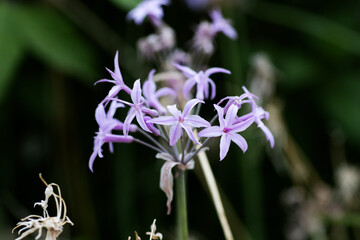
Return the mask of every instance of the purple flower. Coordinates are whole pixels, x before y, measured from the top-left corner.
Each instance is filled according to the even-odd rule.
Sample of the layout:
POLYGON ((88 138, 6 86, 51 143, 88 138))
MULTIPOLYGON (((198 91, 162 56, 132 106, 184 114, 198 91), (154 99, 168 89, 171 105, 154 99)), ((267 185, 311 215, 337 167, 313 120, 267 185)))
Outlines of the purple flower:
POLYGON ((127 137, 130 126, 131 123, 135 117, 138 123, 142 129, 148 132, 152 131, 148 128, 144 119, 144 115, 146 114, 155 117, 158 115, 158 112, 145 106, 145 99, 142 97, 141 92, 140 81, 139 79, 134 82, 133 88, 131 92, 131 98, 133 102, 134 103, 130 103, 126 101, 118 99, 112 99, 130 106, 131 107, 128 112, 127 117, 125 118, 123 130, 125 137, 126 135, 127 137))
POLYGON ((143 0, 142 2, 137 5, 137 7, 130 11, 127 16, 127 19, 132 20, 138 25, 139 25, 144 21, 145 17, 147 17, 148 16, 154 25, 157 26, 159 25, 163 16, 163 10, 161 6, 163 5, 167 5, 169 4, 169 0, 143 0))
POLYGON ((236 30, 232 27, 229 20, 224 19, 220 10, 218 9, 211 11, 210 15, 213 21, 212 26, 213 33, 214 35, 218 32, 222 32, 231 39, 235 39, 237 38, 237 34, 236 30))
POLYGON ((227 154, 230 146, 231 141, 235 142, 242 150, 244 153, 247 149, 247 143, 245 139, 241 135, 236 133, 246 130, 252 123, 253 121, 251 118, 246 121, 241 122, 237 124, 234 124, 237 114, 238 109, 235 105, 231 105, 226 113, 226 117, 224 119, 224 109, 219 106, 214 104, 214 106, 218 113, 218 117, 220 126, 214 126, 206 128, 199 132, 198 135, 200 137, 217 137, 221 136, 220 143, 220 160, 223 160, 227 154))
POLYGON ((188 67, 184 66, 174 63, 174 66, 178 68, 188 79, 185 84, 183 92, 186 97, 188 97, 191 90, 194 86, 195 84, 197 85, 196 98, 200 100, 202 100, 205 98, 209 98, 209 84, 211 88, 211 95, 210 99, 214 98, 216 94, 216 86, 213 80, 209 78, 209 76, 215 73, 221 72, 223 73, 230 74, 231 72, 225 69, 221 68, 210 68, 205 71, 196 72, 188 67))
MULTIPOLYGON (((93 164, 96 156, 103 157, 102 152, 102 145, 107 142, 109 143, 109 146, 111 153, 113 150, 112 142, 118 142, 129 143, 133 141, 133 137, 129 136, 123 136, 110 133, 113 130, 122 128, 123 124, 118 120, 113 118, 115 112, 118 107, 123 107, 123 104, 113 101, 109 109, 108 113, 106 113, 103 104, 99 104, 96 110, 95 115, 96 120, 99 126, 99 130, 94 138, 94 145, 93 152, 89 160, 89 167, 92 172, 93 170, 93 164)), ((136 126, 132 126, 128 128, 133 131, 136 130, 136 126)))
POLYGON ((162 106, 158 99, 163 96, 168 95, 176 96, 176 92, 173 90, 167 87, 162 88, 156 91, 156 85, 153 79, 153 76, 156 70, 152 70, 149 74, 148 79, 143 85, 143 94, 146 99, 146 103, 150 106, 154 108, 162 114, 166 114, 166 108, 162 106))
POLYGON ((100 82, 110 82, 114 84, 115 84, 109 92, 107 96, 107 98, 112 98, 116 96, 121 90, 123 90, 129 94, 131 94, 131 90, 128 86, 127 87, 123 81, 123 79, 120 70, 118 60, 118 52, 117 50, 114 60, 114 64, 115 68, 114 72, 110 70, 107 67, 106 69, 110 74, 112 76, 113 80, 107 79, 102 79, 96 82, 95 84, 99 83, 100 82))
POLYGON ((182 129, 186 131, 190 139, 195 143, 200 144, 194 135, 191 128, 192 127, 198 128, 199 127, 208 127, 211 125, 207 121, 200 117, 196 115, 189 115, 193 107, 200 102, 203 103, 203 101, 196 99, 192 99, 187 102, 184 108, 183 112, 179 111, 176 107, 176 105, 172 105, 167 107, 169 112, 174 116, 161 116, 148 121, 150 122, 162 125, 171 125, 169 133, 169 144, 173 147, 183 134, 182 129))

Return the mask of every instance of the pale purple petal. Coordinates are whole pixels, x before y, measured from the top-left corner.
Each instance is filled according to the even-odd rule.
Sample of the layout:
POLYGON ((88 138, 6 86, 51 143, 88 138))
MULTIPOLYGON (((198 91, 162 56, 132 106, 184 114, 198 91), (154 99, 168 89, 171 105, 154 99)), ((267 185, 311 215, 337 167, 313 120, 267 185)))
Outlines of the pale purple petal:
POLYGON ((167 87, 164 87, 160 89, 155 93, 155 95, 158 99, 159 98, 163 96, 169 95, 172 96, 176 96, 176 92, 172 89, 167 87))
POLYGON ((198 133, 198 137, 218 137, 224 134, 223 129, 218 126, 211 126, 213 127, 209 127, 202 130, 198 133))
POLYGON ((196 83, 196 80, 193 78, 189 79, 185 82, 183 89, 183 93, 185 97, 189 97, 191 89, 193 88, 196 83))
POLYGON ((135 111, 135 115, 138 123, 142 129, 148 132, 152 132, 151 131, 147 126, 144 119, 144 114, 140 111, 135 111))
POLYGON ((211 86, 211 92, 212 92, 211 96, 211 100, 213 100, 215 98, 216 94, 216 86, 213 80, 211 79, 207 79, 210 81, 208 81, 211 86))
MULTIPOLYGON (((119 120, 116 125, 113 129, 114 130, 123 130, 124 128, 124 123, 120 122, 119 120)), ((128 129, 129 132, 136 132, 137 130, 137 126, 134 124, 130 124, 129 128, 128 129)))
POLYGON ((270 130, 263 124, 259 125, 258 126, 264 133, 267 139, 270 143, 271 148, 275 147, 274 146, 274 142, 275 144, 274 138, 270 130))
POLYGON ((182 128, 180 124, 179 123, 172 126, 171 127, 169 133, 169 144, 170 146, 174 146, 180 138, 182 135, 182 128))
POLYGON ((171 204, 173 197, 173 181, 172 168, 178 164, 180 164, 178 162, 170 161, 166 161, 162 167, 161 169, 160 180, 160 187, 165 193, 167 197, 167 203, 166 203, 168 210, 167 209, 167 214, 169 215, 171 211, 171 204))
POLYGON ((172 125, 178 122, 178 119, 173 116, 162 116, 155 118, 147 121, 153 123, 154 123, 162 125, 172 125))
POLYGON ((150 130, 151 132, 157 136, 159 136, 161 134, 159 130, 154 126, 154 123, 148 121, 152 119, 148 116, 145 116, 144 119, 147 126, 150 130))
POLYGON ((254 122, 253 118, 250 118, 246 120, 235 124, 230 127, 230 131, 233 132, 241 132, 245 130, 254 122))
POLYGON ((111 142, 126 143, 131 143, 134 139, 133 137, 128 135, 128 136, 119 135, 113 134, 106 134, 103 140, 103 141, 107 142, 111 142))
POLYGON ((107 113, 107 117, 108 119, 112 119, 114 116, 117 109, 117 108, 122 107, 124 107, 124 104, 121 103, 116 101, 112 101, 110 105, 109 109, 107 113))
POLYGON ((131 122, 132 122, 136 115, 136 110, 132 108, 131 107, 124 121, 123 129, 123 133, 126 137, 128 134, 128 133, 130 126, 131 122))
POLYGON ((248 147, 248 145, 245 139, 239 134, 232 133, 228 133, 228 135, 232 141, 238 145, 244 153, 245 153, 248 147))
POLYGON ((184 124, 187 124, 194 127, 209 127, 211 126, 209 122, 199 116, 195 115, 191 115, 184 118, 184 124))
POLYGON ((231 140, 229 136, 227 135, 229 134, 223 134, 220 140, 220 161, 224 159, 228 152, 230 146, 231 140))
POLYGON ((188 67, 180 65, 176 63, 173 63, 173 65, 181 71, 182 71, 185 76, 189 78, 194 77, 197 73, 195 71, 188 67))
POLYGON ((201 145, 201 144, 196 138, 191 128, 187 125, 183 124, 182 127, 187 133, 187 134, 192 141, 196 143, 201 145))
POLYGON ((219 73, 219 72, 228 74, 232 74, 231 73, 229 70, 222 68, 216 67, 212 67, 214 68, 210 68, 205 71, 204 75, 207 77, 208 77, 213 74, 215 73, 219 73))
POLYGON ((181 111, 178 110, 176 106, 176 104, 172 105, 167 106, 169 112, 177 119, 181 116, 181 111))
POLYGON ((190 114, 191 111, 194 106, 199 103, 199 102, 204 103, 204 102, 198 99, 191 99, 193 100, 189 100, 185 105, 183 111, 182 116, 185 117, 190 114))
POLYGON ((92 173, 93 171, 93 164, 95 159, 97 155, 97 151, 93 151, 93 152, 90 157, 89 162, 89 167, 91 171, 92 173))
POLYGON ((133 87, 131 94, 131 98, 133 102, 133 103, 138 104, 141 102, 141 92, 140 79, 139 79, 135 81, 133 87))
POLYGON ((218 118, 220 125, 220 127, 224 128, 226 125, 225 121, 223 115, 224 117, 224 109, 221 107, 215 104, 213 105, 216 110, 218 114, 218 118))
POLYGON ((95 112, 95 116, 96 122, 97 122, 99 126, 103 124, 101 123, 105 123, 103 122, 106 121, 106 116, 105 109, 103 105, 104 104, 98 104, 98 105, 95 112))
POLYGON ((229 109, 227 110, 225 120, 225 125, 228 127, 234 122, 236 117, 237 117, 237 113, 238 109, 235 105, 231 105, 229 109))

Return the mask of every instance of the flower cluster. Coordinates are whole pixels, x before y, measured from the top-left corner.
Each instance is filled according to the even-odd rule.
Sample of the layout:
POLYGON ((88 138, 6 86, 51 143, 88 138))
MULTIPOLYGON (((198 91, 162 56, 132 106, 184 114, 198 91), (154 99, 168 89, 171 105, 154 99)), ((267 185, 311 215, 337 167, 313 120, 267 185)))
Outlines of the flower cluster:
MULTIPOLYGON (((113 79, 103 79, 97 82, 109 82, 114 84, 106 97, 98 106, 95 113, 95 117, 99 127, 94 140, 94 150, 90 158, 89 167, 93 172, 93 164, 96 156, 102 157, 102 147, 104 143, 108 143, 112 153, 114 142, 128 143, 133 142, 140 143, 156 151, 156 157, 165 161, 161 170, 160 187, 165 193, 168 199, 167 204, 169 215, 173 194, 173 180, 172 169, 176 166, 180 172, 194 167, 194 158, 201 151, 206 149, 211 139, 220 137, 220 161, 226 157, 232 140, 244 153, 248 147, 246 140, 239 134, 254 123, 263 131, 271 146, 274 147, 274 138, 269 129, 264 125, 263 120, 269 119, 269 113, 256 104, 256 96, 243 87, 244 92, 242 95, 225 97, 213 106, 217 114, 210 122, 200 116, 201 105, 205 104, 205 100, 214 100, 216 96, 216 85, 211 75, 217 73, 231 74, 225 68, 202 68, 198 71, 190 67, 191 64, 178 64, 171 56, 180 50, 176 49, 168 54, 167 60, 171 63, 164 63, 160 73, 155 74, 155 70, 151 70, 146 81, 142 85, 140 79, 134 82, 132 88, 123 81, 119 66, 118 51, 114 58, 115 71, 107 70, 113 79), (122 122, 115 117, 116 111, 128 108, 126 116, 122 122), (245 103, 252 110, 241 116, 239 110, 245 103), (212 125, 217 118, 220 125, 212 125)), ((167 5, 169 1, 151 0, 145 0, 129 13, 128 18, 140 24, 147 15, 156 28, 163 26, 161 5, 167 5)), ((217 32, 222 32, 231 38, 236 38, 236 33, 227 20, 223 19, 219 9, 210 13, 213 21, 210 25, 210 34, 211 40, 217 32)), ((194 37, 197 38, 198 31, 194 37)))

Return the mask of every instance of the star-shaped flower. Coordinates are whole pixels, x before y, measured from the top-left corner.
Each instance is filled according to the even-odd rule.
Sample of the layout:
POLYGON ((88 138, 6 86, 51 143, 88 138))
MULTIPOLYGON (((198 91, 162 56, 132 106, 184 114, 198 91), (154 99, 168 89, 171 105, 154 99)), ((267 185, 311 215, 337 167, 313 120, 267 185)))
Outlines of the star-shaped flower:
POLYGON ((224 119, 224 109, 219 106, 214 104, 215 109, 217 110, 220 126, 214 126, 206 128, 199 132, 198 135, 200 137, 217 137, 221 136, 220 143, 220 160, 223 160, 227 154, 230 146, 231 141, 235 142, 242 150, 244 152, 246 151, 248 146, 246 141, 241 135, 236 133, 243 131, 249 127, 253 122, 252 118, 234 125, 237 114, 238 109, 235 105, 231 105, 226 113, 226 117, 224 119))
POLYGON ((126 85, 125 84, 123 80, 122 75, 120 71, 118 60, 118 52, 117 50, 114 60, 114 65, 115 69, 114 72, 110 70, 107 67, 106 69, 110 74, 112 76, 113 80, 107 79, 102 79, 96 82, 95 84, 99 83, 100 82, 110 82, 114 84, 115 84, 109 92, 107 96, 107 98, 112 98, 116 96, 121 90, 124 90, 126 93, 131 94, 131 89, 126 85))
POLYGON ((188 97, 191 90, 194 86, 195 84, 197 85, 196 98, 200 100, 201 100, 209 98, 209 84, 211 88, 211 95, 210 99, 214 98, 216 94, 216 86, 214 82, 209 76, 215 73, 221 72, 223 73, 230 74, 231 72, 225 69, 216 67, 214 68, 210 68, 205 71, 196 72, 193 70, 191 68, 174 63, 173 65, 181 71, 183 72, 183 73, 188 79, 185 84, 183 92, 186 97, 188 97))
POLYGON ((131 98, 133 103, 130 103, 126 101, 119 99, 111 99, 117 101, 130 106, 131 107, 129 111, 128 112, 127 117, 125 118, 123 131, 125 136, 127 137, 130 126, 131 123, 135 117, 138 123, 142 129, 148 132, 152 131, 148 128, 144 119, 144 115, 146 114, 155 117, 158 115, 158 111, 148 108, 145 104, 145 100, 143 96, 142 98, 142 91, 140 85, 140 81, 139 79, 134 82, 133 88, 131 92, 131 98))
POLYGON ((169 145, 174 146, 178 140, 179 140, 183 133, 182 129, 184 129, 191 140, 196 143, 200 144, 194 135, 193 130, 192 132, 192 127, 198 128, 199 127, 209 127, 211 124, 204 119, 196 115, 190 115, 192 109, 195 105, 199 103, 203 103, 203 101, 196 99, 192 99, 187 102, 182 112, 177 109, 176 105, 172 105, 167 107, 172 116, 161 116, 148 121, 150 122, 162 125, 171 125, 169 133, 169 145))
POLYGON ((211 11, 210 15, 212 19, 212 30, 214 35, 218 32, 222 32, 228 37, 231 39, 235 39, 237 38, 237 34, 236 30, 232 27, 229 20, 223 18, 222 14, 219 8, 215 10, 211 11))
POLYGON ((153 79, 153 76, 155 72, 155 70, 153 70, 149 73, 148 80, 144 82, 143 87, 143 94, 146 99, 146 103, 150 106, 154 108, 162 114, 166 114, 166 108, 159 102, 159 98, 167 95, 176 96, 176 92, 172 89, 167 87, 164 87, 156 91, 156 85, 153 79))
POLYGON ((144 21, 145 17, 147 17, 148 16, 155 26, 159 25, 163 16, 163 10, 161 6, 163 5, 167 5, 169 4, 169 0, 145 0, 143 1, 137 5, 137 7, 130 11, 127 16, 127 19, 132 20, 138 25, 139 25, 144 21))
MULTIPOLYGON (((110 106, 108 113, 105 112, 105 109, 102 103, 99 104, 96 110, 95 114, 95 118, 99 126, 99 130, 94 138, 94 145, 93 152, 89 160, 89 167, 92 172, 93 170, 93 164, 96 156, 103 157, 102 152, 102 145, 105 143, 109 143, 109 147, 111 152, 113 152, 113 148, 112 143, 117 142, 129 143, 133 141, 133 137, 129 136, 124 136, 120 135, 112 134, 112 130, 123 130, 123 123, 113 118, 115 112, 118 107, 123 107, 123 104, 113 101, 110 106)), ((129 128, 129 131, 136 131, 136 126, 132 124, 129 128)))

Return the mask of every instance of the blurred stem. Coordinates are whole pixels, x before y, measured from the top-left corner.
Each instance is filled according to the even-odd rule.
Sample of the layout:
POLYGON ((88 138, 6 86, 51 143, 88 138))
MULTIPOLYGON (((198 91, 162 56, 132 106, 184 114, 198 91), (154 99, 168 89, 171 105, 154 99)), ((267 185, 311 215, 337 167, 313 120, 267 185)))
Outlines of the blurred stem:
POLYGON ((225 237, 226 240, 233 240, 234 238, 231 231, 230 226, 227 219, 224 208, 217 185, 215 178, 212 171, 207 157, 204 151, 198 152, 198 156, 202 170, 203 170, 207 185, 210 191, 215 207, 222 228, 224 233, 225 237))
POLYGON ((178 171, 177 184, 177 222, 178 240, 188 240, 188 230, 187 215, 186 194, 186 180, 185 171, 180 170, 178 171))

